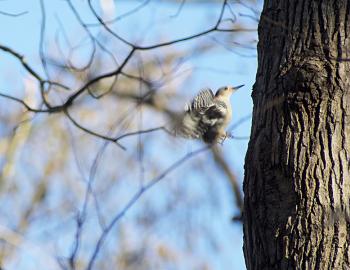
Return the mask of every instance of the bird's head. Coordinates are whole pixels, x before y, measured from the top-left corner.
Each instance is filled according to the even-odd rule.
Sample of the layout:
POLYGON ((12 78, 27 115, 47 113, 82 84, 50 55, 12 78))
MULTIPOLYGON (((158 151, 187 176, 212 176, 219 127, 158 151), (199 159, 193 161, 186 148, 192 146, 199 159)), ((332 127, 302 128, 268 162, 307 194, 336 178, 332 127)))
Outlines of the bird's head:
POLYGON ((215 95, 217 97, 230 97, 232 93, 233 93, 240 88, 244 86, 245 85, 241 85, 237 86, 234 86, 236 87, 230 86, 225 86, 218 89, 215 95))

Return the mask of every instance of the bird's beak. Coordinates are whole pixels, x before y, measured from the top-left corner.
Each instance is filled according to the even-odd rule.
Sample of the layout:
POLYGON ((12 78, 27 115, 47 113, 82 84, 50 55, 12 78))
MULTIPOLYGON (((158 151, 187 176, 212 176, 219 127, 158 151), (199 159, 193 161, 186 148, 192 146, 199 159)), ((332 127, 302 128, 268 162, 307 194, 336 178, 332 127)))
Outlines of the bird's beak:
POLYGON ((245 86, 243 85, 245 84, 233 87, 233 90, 237 90, 242 87, 245 86))
POLYGON ((244 86, 245 85, 241 85, 237 86, 233 86, 229 87, 230 92, 233 93, 240 88, 244 86))

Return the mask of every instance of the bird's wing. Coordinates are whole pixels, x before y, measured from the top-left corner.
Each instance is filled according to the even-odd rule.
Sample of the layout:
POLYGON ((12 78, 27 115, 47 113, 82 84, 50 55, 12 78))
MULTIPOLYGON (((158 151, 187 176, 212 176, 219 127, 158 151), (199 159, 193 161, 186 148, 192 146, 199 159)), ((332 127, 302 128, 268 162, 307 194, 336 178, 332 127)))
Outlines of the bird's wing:
POLYGON ((203 116, 201 120, 205 126, 206 124, 208 129, 213 126, 219 124, 221 124, 224 120, 227 114, 227 107, 225 103, 221 101, 214 100, 213 104, 206 109, 203 114, 203 116))
POLYGON ((189 111, 198 112, 202 112, 214 104, 214 95, 211 89, 207 88, 202 90, 201 90, 194 98, 189 106, 189 111))
POLYGON ((200 138, 210 129, 214 126, 221 123, 227 113, 227 108, 224 102, 216 100, 213 92, 209 89, 204 89, 192 100, 183 116, 180 124, 177 129, 177 134, 183 137, 192 138, 200 138))
POLYGON ((214 95, 211 89, 207 88, 200 91, 186 107, 185 111, 176 124, 174 130, 176 135, 179 135, 183 137, 190 138, 201 138, 206 130, 206 124, 202 123, 203 117, 208 109, 209 108, 214 105, 214 95))

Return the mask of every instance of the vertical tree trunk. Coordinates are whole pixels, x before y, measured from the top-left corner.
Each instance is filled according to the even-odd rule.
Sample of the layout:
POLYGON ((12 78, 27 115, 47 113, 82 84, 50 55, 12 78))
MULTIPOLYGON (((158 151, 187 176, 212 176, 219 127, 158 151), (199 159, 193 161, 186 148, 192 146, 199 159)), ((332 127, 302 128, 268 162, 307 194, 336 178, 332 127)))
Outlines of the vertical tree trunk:
POLYGON ((247 269, 350 269, 350 229, 349 214, 350 192, 350 23, 350 0, 299 0, 265 0, 259 27, 258 59, 259 65, 253 92, 254 109, 251 137, 246 158, 244 186, 245 198, 244 223, 244 250, 247 269))

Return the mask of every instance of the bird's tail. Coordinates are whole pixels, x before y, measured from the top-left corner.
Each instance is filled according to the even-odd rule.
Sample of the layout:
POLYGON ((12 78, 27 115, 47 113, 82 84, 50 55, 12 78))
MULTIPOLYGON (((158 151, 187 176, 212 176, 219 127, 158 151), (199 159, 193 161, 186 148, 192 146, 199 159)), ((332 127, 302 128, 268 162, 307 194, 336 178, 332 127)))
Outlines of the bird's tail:
POLYGON ((169 129, 175 137, 176 136, 191 139, 198 139, 202 137, 203 132, 200 126, 200 119, 195 115, 188 111, 182 114, 174 118, 169 129))

